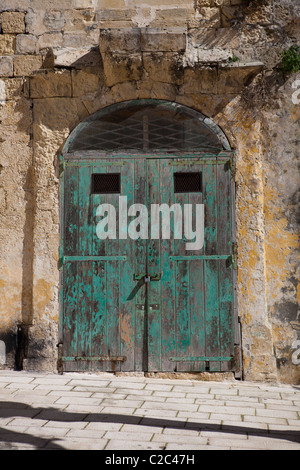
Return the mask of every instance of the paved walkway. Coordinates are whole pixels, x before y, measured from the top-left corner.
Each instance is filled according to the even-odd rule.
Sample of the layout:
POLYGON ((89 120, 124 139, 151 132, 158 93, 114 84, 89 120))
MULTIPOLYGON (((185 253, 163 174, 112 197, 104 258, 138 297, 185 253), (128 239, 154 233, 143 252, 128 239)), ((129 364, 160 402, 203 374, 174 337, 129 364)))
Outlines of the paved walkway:
POLYGON ((133 450, 174 451, 222 449, 227 450, 247 449, 278 450, 300 450, 300 386, 259 384, 235 381, 221 382, 202 382, 194 380, 177 380, 140 377, 116 376, 112 374, 89 374, 67 373, 63 375, 7 371, 0 371, 0 449, 8 449, 133 450))

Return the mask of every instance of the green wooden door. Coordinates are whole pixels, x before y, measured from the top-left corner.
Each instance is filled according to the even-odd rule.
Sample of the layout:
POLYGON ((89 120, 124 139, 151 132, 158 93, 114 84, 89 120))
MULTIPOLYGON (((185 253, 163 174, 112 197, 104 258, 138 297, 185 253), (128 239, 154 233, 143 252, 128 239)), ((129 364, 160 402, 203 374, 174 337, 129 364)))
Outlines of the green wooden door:
POLYGON ((166 204, 170 207, 174 204, 179 204, 183 210, 188 205, 204 204, 204 245, 199 249, 187 250, 188 239, 183 235, 183 239, 169 239, 149 240, 148 253, 148 270, 150 274, 161 273, 161 281, 150 283, 148 289, 148 362, 149 370, 164 371, 227 371, 233 369, 234 341, 233 290, 231 196, 231 180, 228 162, 214 158, 206 159, 188 158, 166 159, 148 159, 148 204, 166 204), (185 176, 190 174, 199 176, 201 187, 196 189, 185 176), (183 176, 183 186, 176 191, 175 176, 183 176))
POLYGON ((229 158, 212 157, 208 160, 194 157, 176 158, 142 156, 136 157, 65 161, 63 175, 63 223, 61 248, 62 254, 62 298, 61 329, 63 370, 118 371, 233 371, 234 341, 231 185, 229 158), (155 228, 152 213, 152 206, 161 207, 162 203, 169 207, 175 204, 183 210, 187 206, 204 205, 204 247, 187 250, 189 239, 184 231, 182 240, 175 236, 172 216, 170 220, 170 236, 162 239, 161 226, 155 228), (110 229, 112 220, 116 221, 116 233, 109 239, 99 239, 100 205, 103 209, 105 203, 114 208, 107 220, 106 230, 110 229), (194 177, 198 181, 198 187, 189 186, 194 177), (133 204, 140 204, 131 212, 133 204))

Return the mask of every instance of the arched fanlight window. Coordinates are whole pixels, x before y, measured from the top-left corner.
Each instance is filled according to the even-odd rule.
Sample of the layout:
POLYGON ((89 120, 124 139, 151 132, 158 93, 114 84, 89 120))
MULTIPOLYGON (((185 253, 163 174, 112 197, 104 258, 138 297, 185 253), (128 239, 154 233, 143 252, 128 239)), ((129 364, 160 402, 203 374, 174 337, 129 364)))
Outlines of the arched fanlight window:
POLYGON ((192 152, 197 151, 213 153, 218 153, 223 150, 230 150, 229 144, 223 132, 207 117, 187 107, 173 103, 156 100, 136 100, 138 101, 125 102, 106 108, 89 117, 72 132, 64 148, 64 153, 70 153, 88 151, 106 151, 111 152, 128 151, 149 153, 158 152, 192 152))

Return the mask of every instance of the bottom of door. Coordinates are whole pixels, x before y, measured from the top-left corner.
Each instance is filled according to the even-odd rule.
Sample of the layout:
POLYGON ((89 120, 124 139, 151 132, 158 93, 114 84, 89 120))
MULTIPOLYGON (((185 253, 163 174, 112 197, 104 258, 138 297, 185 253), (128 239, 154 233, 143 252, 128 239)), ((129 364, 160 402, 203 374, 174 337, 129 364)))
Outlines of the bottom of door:
POLYGON ((217 357, 172 357, 169 359, 170 363, 170 367, 167 367, 163 370, 155 368, 146 370, 146 368, 135 370, 131 369, 127 370, 126 365, 127 356, 100 356, 98 357, 62 357, 60 362, 61 366, 61 372, 145 372, 235 372, 237 367, 235 358, 231 356, 217 357))

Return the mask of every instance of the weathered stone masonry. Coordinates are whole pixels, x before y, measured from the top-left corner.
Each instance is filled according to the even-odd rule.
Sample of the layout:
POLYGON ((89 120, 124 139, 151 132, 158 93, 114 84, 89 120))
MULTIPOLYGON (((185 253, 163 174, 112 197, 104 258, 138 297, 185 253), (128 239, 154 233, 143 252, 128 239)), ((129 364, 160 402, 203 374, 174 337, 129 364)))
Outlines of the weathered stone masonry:
POLYGON ((0 66, 0 341, 0 367, 13 367, 29 369, 56 370, 59 314, 59 179, 58 156, 70 132, 89 115, 110 104, 140 98, 162 99, 186 105, 208 116, 223 129, 236 153, 236 212, 238 255, 238 279, 237 288, 238 310, 242 328, 243 370, 245 380, 271 380, 300 383, 300 366, 292 362, 293 346, 300 339, 298 250, 299 246, 299 175, 298 170, 300 101, 296 92, 300 87, 300 74, 284 74, 280 67, 282 51, 299 42, 300 3, 289 0, 172 0, 139 2, 134 0, 60 0, 1 0, 0 66))

